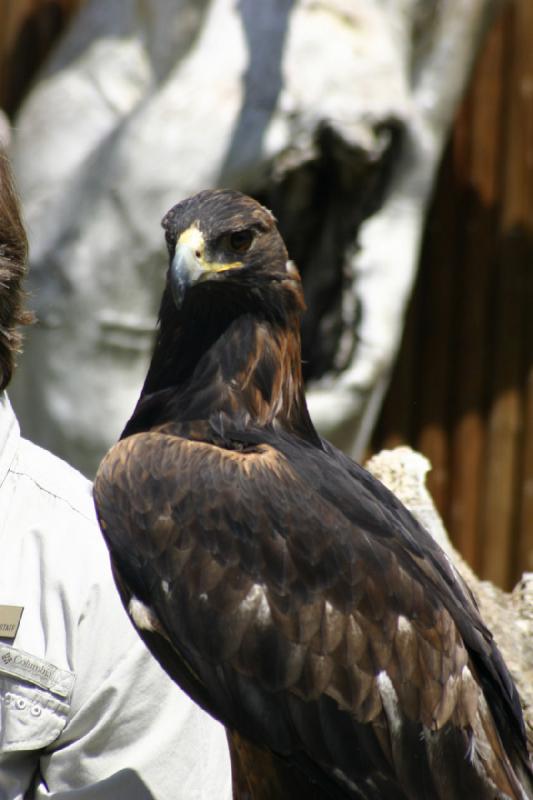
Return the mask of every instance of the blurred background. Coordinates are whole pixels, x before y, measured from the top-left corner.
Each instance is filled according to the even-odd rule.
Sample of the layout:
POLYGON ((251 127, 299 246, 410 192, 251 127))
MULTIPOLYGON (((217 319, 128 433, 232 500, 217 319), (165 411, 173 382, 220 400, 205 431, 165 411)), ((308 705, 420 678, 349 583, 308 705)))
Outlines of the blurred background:
POLYGON ((311 413, 322 433, 359 460, 384 447, 408 444, 424 453, 433 464, 428 484, 454 543, 481 577, 509 589, 524 570, 533 570, 533 7, 531 0, 263 0, 137 0, 5 0, 0 9, 0 135, 11 153, 30 239, 30 303, 37 313, 11 394, 24 434, 66 458, 91 477, 103 453, 118 436, 133 407, 146 371, 167 258, 158 221, 173 203, 208 186, 230 186, 251 193, 274 210, 292 256, 303 273, 308 309, 303 325, 304 362, 311 413))

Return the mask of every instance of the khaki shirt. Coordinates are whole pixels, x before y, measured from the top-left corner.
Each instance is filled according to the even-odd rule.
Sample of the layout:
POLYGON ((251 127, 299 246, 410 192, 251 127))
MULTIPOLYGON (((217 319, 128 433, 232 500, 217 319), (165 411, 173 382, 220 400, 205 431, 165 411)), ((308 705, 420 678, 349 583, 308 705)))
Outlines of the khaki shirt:
POLYGON ((225 731, 172 683, 143 645, 124 612, 111 575, 107 551, 95 519, 89 483, 67 464, 20 437, 18 424, 5 395, 0 395, 0 605, 23 608, 16 637, 9 629, 9 609, 0 609, 0 800, 55 798, 59 800, 227 800, 231 797, 230 763, 225 731))

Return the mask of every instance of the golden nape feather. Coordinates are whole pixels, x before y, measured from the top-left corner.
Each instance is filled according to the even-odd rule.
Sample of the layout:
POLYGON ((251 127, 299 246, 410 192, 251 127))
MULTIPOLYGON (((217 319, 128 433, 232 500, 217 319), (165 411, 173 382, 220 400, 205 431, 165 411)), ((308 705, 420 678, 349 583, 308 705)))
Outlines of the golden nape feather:
POLYGON ((289 259, 271 212, 237 191, 205 191, 176 205, 163 220, 170 259, 153 356, 138 403, 120 439, 103 460, 95 480, 95 503, 123 601, 143 639, 164 668, 200 705, 226 725, 231 743, 237 797, 255 800, 335 798, 381 800, 532 798, 533 785, 519 698, 508 671, 470 593, 437 544, 383 485, 317 434, 307 412, 301 372, 300 319, 304 306, 300 277, 289 259))

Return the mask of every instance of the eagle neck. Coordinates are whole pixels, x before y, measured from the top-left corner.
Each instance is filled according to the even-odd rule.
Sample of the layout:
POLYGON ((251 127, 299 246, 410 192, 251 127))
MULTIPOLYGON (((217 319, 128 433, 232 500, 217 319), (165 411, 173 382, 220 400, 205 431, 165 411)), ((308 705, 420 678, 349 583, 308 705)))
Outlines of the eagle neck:
POLYGON ((299 313, 296 308, 293 313, 271 316, 267 314, 247 311, 216 317, 182 321, 181 325, 167 326, 168 318, 162 317, 162 324, 139 406, 144 397, 160 394, 162 399, 157 423, 207 421, 225 415, 239 428, 282 428, 314 442, 320 441, 309 417, 305 399, 302 374, 299 313))
POLYGON ((220 389, 221 410, 245 425, 264 427, 272 426, 316 436, 308 415, 304 391, 301 362, 301 349, 299 327, 299 319, 287 320, 283 322, 250 314, 240 317, 217 343, 213 351, 218 367, 217 383, 220 389))

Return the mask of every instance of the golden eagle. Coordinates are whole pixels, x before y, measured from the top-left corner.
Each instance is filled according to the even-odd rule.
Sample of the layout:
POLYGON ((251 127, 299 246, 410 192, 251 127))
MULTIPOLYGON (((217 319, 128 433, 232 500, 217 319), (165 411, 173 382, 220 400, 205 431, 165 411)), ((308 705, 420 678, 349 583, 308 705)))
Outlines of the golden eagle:
POLYGON ((234 190, 205 191, 176 205, 163 219, 170 259, 154 353, 139 401, 120 439, 103 460, 95 481, 95 502, 122 598, 138 631, 163 667, 198 703, 227 726, 243 793, 255 800, 335 798, 374 800, 533 797, 533 784, 520 705, 515 686, 470 593, 440 548, 404 507, 380 482, 318 435, 307 412, 302 380, 299 325, 304 303, 299 273, 289 258, 270 211, 234 190))

